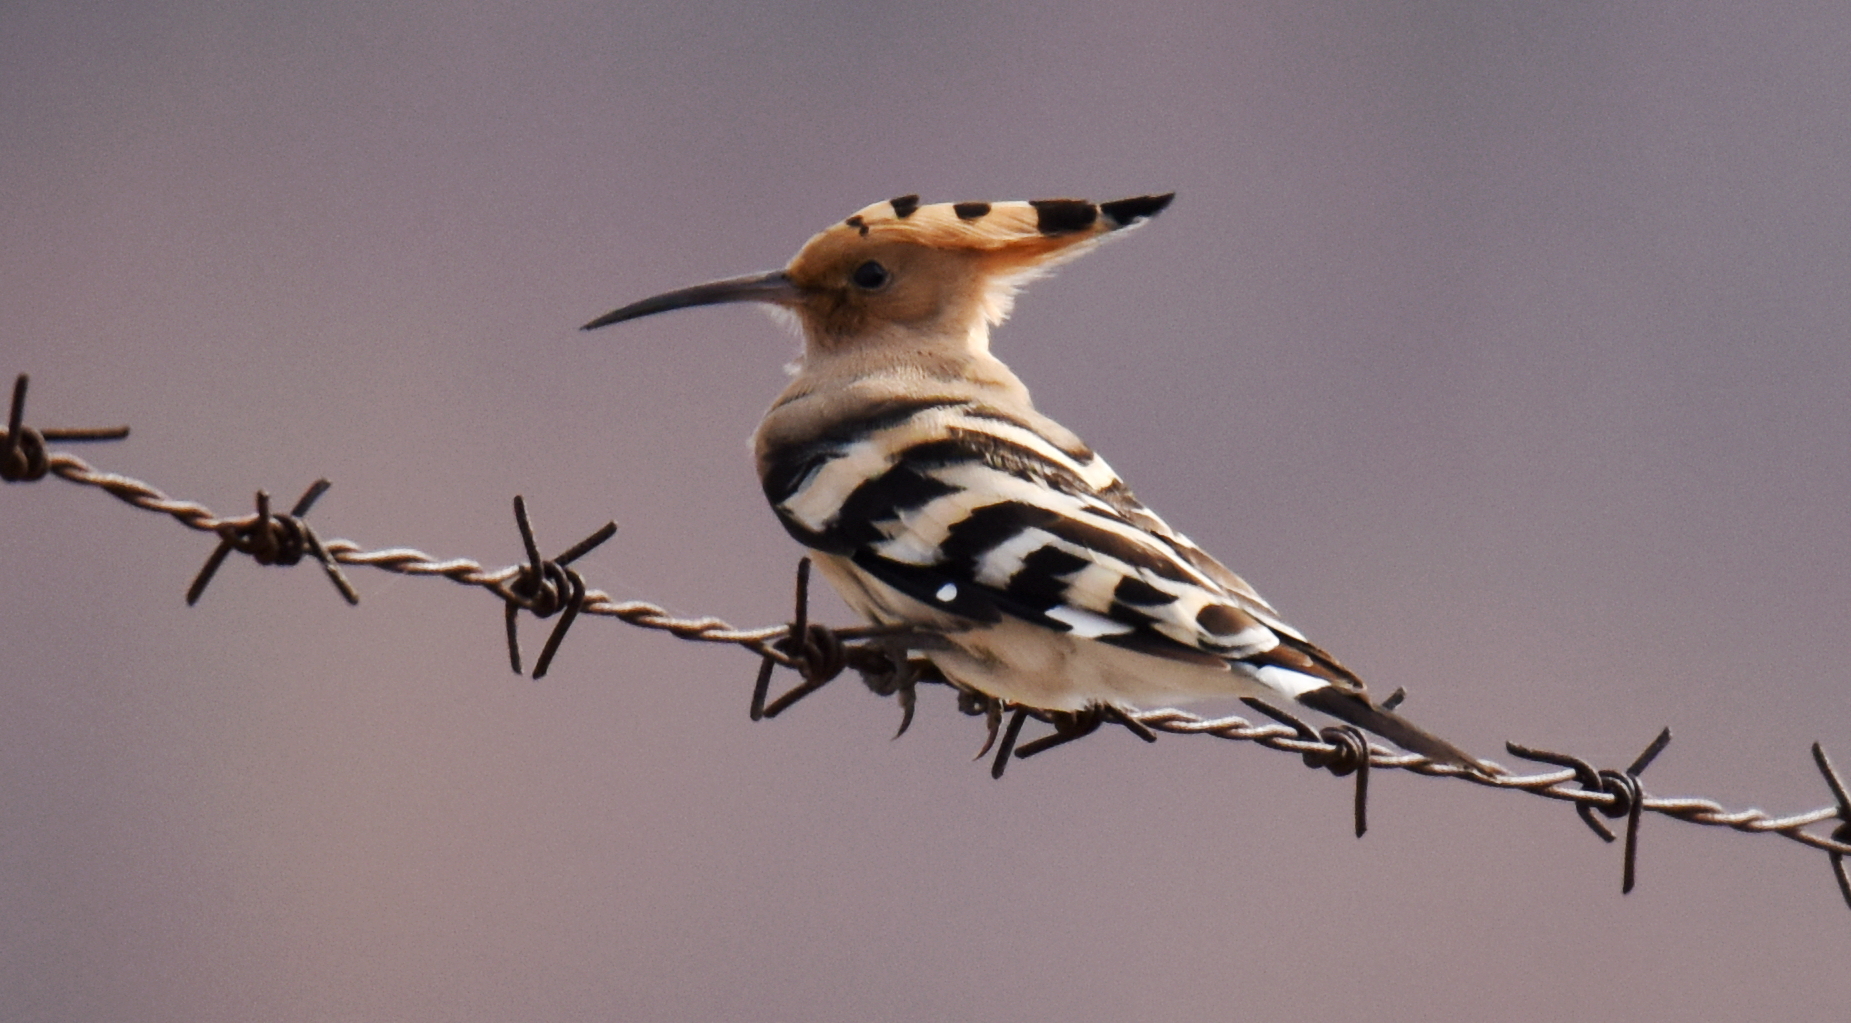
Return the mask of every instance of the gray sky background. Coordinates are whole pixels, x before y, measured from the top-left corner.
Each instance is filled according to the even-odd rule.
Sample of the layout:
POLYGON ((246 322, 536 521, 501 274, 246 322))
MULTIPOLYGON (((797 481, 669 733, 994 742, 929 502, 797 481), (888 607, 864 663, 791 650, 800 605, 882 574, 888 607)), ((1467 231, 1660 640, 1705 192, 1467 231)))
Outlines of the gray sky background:
MULTIPOLYGON (((614 517, 623 531, 581 566, 596 587, 752 626, 783 620, 797 551, 764 508, 744 448, 794 343, 745 309, 696 311, 582 336, 577 323, 654 291, 781 264, 813 232, 867 203, 910 191, 940 201, 1179 192, 1163 218, 1029 290, 995 343, 1051 412, 1104 452, 1144 497, 1383 691, 1409 686, 1408 715, 1488 756, 1512 738, 1623 765, 1666 723, 1679 739, 1646 776, 1652 790, 1795 812, 1828 802, 1806 749, 1817 738, 1851 767, 1851 8, 1835 3, 712 4, 16 3, 0 9, 0 372, 32 372, 37 425, 133 424, 132 440, 81 455, 232 515, 262 486, 287 501, 319 474, 336 484, 311 517, 325 535, 504 564, 518 557, 508 500, 524 492, 551 551, 614 517)), ((1620 860, 1560 804, 1405 776, 1378 777, 1368 838, 1349 838, 1348 786, 1284 756, 1213 740, 1105 735, 1013 767, 1000 785, 970 759, 982 727, 928 690, 911 735, 890 743, 898 709, 845 680, 772 724, 746 721, 751 658, 601 621, 580 623, 544 683, 508 673, 496 604, 461 587, 355 571, 363 606, 343 607, 317 573, 229 563, 197 609, 180 599, 210 539, 55 480, 1 492, 0 1019, 298 1020, 1471 1018, 1475 1020, 1837 1018, 1851 999, 1851 922, 1822 857, 1785 842, 1647 820, 1638 891, 1619 897, 1620 860)))

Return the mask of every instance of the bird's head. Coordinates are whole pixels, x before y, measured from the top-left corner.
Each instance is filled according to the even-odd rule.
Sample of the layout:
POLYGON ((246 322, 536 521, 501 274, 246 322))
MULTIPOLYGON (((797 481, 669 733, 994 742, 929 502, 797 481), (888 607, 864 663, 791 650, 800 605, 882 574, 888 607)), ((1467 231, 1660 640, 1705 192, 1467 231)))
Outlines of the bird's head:
POLYGON ((1168 194, 1128 198, 1099 204, 1073 199, 920 205, 917 196, 906 196, 869 206, 811 238, 783 270, 711 282, 650 297, 608 313, 585 325, 586 330, 674 309, 730 302, 762 302, 793 314, 802 328, 810 355, 852 349, 873 339, 893 336, 967 339, 981 346, 987 342, 987 329, 1007 317, 1015 291, 1026 281, 1090 250, 1106 237, 1161 212, 1173 198, 1168 194))

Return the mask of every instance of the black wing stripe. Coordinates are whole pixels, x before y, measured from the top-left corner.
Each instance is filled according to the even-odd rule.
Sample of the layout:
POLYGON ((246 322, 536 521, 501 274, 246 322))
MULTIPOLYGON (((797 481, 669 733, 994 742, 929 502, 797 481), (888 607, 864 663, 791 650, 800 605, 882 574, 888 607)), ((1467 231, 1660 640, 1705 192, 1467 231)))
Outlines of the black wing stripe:
POLYGON ((898 519, 903 513, 917 509, 937 498, 958 492, 959 488, 936 478, 917 466, 903 463, 864 483, 851 493, 828 532, 841 542, 857 546, 868 546, 887 538, 880 525, 898 519))
POLYGON ((978 562, 993 549, 1011 540, 1028 529, 1045 528, 1061 519, 1060 512, 1018 502, 1006 501, 976 509, 952 527, 940 548, 940 565, 964 578, 975 579, 978 562))
POLYGON ((1093 564, 1086 559, 1051 544, 1039 547, 1022 558, 1019 569, 1013 573, 1004 589, 1012 600, 1036 608, 1040 614, 1062 605, 1067 601, 1067 579, 1093 564))
POLYGON ((1155 631, 1138 630, 1130 633, 1101 637, 1099 641, 1138 652, 1179 661, 1214 667, 1227 667, 1227 660, 1224 656, 1186 645, 1155 631))
POLYGON ((1122 605, 1145 606, 1159 606, 1173 603, 1176 599, 1176 595, 1159 589, 1134 576, 1126 576, 1120 580, 1114 590, 1114 599, 1122 605))
MULTIPOLYGON (((902 564, 881 557, 864 548, 854 553, 851 558, 857 566, 899 592, 920 602, 962 617, 985 623, 993 623, 1000 620, 1002 613, 992 593, 979 586, 961 584, 937 566, 919 566, 902 564)), ((1032 620, 1036 615, 1017 615, 1032 620)))
POLYGON ((1174 561, 1141 544, 1118 533, 1089 523, 1056 514, 1043 528, 1052 534, 1086 549, 1093 550, 1119 561, 1135 569, 1146 571, 1157 577, 1181 583, 1194 582, 1174 561))

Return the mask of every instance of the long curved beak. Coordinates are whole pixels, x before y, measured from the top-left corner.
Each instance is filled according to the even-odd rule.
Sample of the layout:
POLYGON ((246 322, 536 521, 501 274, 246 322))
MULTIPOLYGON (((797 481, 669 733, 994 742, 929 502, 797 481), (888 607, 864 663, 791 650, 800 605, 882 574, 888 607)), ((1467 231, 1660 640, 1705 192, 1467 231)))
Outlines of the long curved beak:
POLYGON ((749 301, 788 305, 800 298, 800 291, 783 270, 769 272, 715 281, 664 293, 630 304, 605 314, 584 325, 581 329, 589 331, 620 322, 671 310, 706 305, 749 301))

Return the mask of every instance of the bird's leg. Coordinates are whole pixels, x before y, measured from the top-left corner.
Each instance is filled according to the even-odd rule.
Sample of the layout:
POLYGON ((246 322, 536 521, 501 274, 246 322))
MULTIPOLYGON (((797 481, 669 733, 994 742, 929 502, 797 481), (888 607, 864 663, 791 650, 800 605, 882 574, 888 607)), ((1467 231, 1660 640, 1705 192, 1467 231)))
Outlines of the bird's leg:
POLYGON ((902 639, 888 638, 868 645, 872 663, 855 664, 867 686, 875 695, 896 697, 902 709, 902 720, 893 738, 897 739, 907 731, 912 722, 916 705, 916 684, 921 680, 923 668, 927 662, 908 658, 908 644, 902 639))

